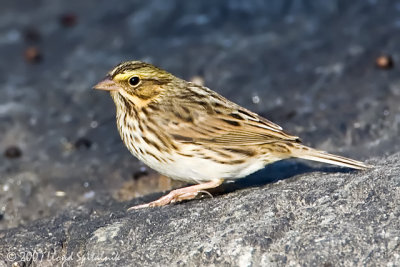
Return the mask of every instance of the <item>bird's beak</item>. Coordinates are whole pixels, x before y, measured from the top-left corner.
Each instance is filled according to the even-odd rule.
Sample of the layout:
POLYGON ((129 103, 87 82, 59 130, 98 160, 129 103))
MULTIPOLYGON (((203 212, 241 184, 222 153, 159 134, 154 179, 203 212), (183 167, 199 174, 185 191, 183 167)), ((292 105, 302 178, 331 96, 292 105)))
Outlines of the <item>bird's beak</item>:
POLYGON ((110 78, 112 77, 108 76, 105 79, 98 83, 92 88, 95 89, 100 90, 113 91, 117 91, 121 88, 110 78))

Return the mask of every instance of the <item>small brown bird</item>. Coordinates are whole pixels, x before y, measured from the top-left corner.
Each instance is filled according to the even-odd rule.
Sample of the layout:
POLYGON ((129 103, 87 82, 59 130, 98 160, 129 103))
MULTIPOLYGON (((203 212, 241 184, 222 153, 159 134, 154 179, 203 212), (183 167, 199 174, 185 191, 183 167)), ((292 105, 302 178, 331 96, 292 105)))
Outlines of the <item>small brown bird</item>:
POLYGON ((192 199, 205 190, 219 186, 226 179, 236 179, 244 177, 275 161, 290 158, 299 158, 333 164, 356 169, 365 169, 370 167, 361 162, 321 151, 302 145, 299 138, 284 132, 280 126, 230 101, 208 88, 180 79, 165 71, 150 64, 138 61, 123 62, 110 71, 105 79, 97 84, 94 88, 109 91, 115 103, 118 129, 124 143, 133 155, 158 172, 171 178, 197 184, 189 187, 177 189, 155 201, 130 208, 133 209, 166 205, 175 202, 192 199))

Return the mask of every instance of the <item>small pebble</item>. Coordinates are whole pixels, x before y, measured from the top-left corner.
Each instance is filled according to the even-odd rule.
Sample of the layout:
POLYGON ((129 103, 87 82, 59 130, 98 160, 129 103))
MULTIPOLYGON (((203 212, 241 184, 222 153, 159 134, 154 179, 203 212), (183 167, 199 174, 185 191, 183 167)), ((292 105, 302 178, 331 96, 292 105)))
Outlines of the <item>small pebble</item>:
POLYGON ((12 159, 18 158, 22 156, 22 152, 20 148, 16 146, 11 146, 7 148, 4 153, 5 157, 12 159))
POLYGON ((75 14, 71 13, 65 13, 60 16, 60 24, 65 27, 72 27, 76 25, 77 23, 77 16, 75 14))
POLYGON ((31 46, 33 47, 28 47, 24 52, 24 56, 26 61, 30 63, 38 63, 42 60, 42 56, 38 48, 31 46))
POLYGON ((203 78, 200 76, 194 76, 189 80, 193 83, 201 86, 204 86, 204 78, 203 78))
POLYGON ((381 69, 392 69, 394 67, 394 63, 392 57, 388 55, 382 55, 376 58, 376 66, 381 69))
POLYGON ((255 104, 261 103, 260 102, 260 97, 258 95, 254 95, 252 98, 252 102, 255 104))
POLYGON ((89 191, 84 193, 84 198, 87 199, 93 198, 95 196, 95 192, 93 191, 89 191))
POLYGON ((98 122, 94 120, 90 123, 90 127, 93 128, 97 128, 98 126, 98 122))
POLYGON ((67 195, 66 194, 64 191, 56 191, 55 194, 55 196, 59 197, 63 197, 67 195))
POLYGON ((80 137, 82 138, 77 139, 74 145, 75 147, 75 148, 79 149, 84 148, 88 149, 92 146, 92 142, 88 139, 84 137, 80 137))
POLYGON ((145 166, 141 166, 140 169, 141 172, 147 172, 147 167, 145 166))
POLYGON ((383 111, 383 115, 386 116, 390 115, 390 111, 386 109, 383 111))
POLYGON ((141 167, 141 169, 133 174, 132 177, 135 180, 137 180, 144 176, 148 175, 148 171, 146 169, 142 169, 141 167))

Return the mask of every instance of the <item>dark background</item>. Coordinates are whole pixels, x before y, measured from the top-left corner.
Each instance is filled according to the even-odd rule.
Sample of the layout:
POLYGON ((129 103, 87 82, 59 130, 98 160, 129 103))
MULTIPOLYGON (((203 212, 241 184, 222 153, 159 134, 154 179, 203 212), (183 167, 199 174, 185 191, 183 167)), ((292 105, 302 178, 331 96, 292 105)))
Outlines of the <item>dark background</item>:
MULTIPOLYGON (((108 94, 90 89, 115 65, 125 60, 143 60, 154 64, 184 79, 201 78, 207 86, 236 102, 283 126, 288 132, 300 136, 307 145, 363 160, 383 157, 399 150, 400 108, 399 52, 400 2, 387 0, 377 1, 306 1, 275 0, 265 1, 214 0, 204 1, 155 0, 151 1, 68 1, 54 0, 28 1, 2 0, 0 10, 0 227, 4 229, 18 226, 39 218, 53 216, 63 211, 92 201, 119 202, 152 192, 158 192, 178 185, 148 169, 131 156, 120 140, 114 121, 115 109, 108 94), (386 56, 393 61, 388 67, 378 67, 375 60, 381 56, 386 56)), ((255 175, 262 180, 264 171, 255 175)))

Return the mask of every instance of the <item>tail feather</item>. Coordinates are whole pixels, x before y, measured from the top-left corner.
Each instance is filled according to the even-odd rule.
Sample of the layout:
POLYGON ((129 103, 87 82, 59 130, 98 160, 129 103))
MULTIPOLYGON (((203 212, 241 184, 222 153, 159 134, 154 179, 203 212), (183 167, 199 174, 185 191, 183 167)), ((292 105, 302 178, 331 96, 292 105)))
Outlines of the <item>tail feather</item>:
POLYGON ((331 164, 340 166, 363 170, 364 169, 372 168, 373 167, 362 162, 348 158, 336 155, 330 154, 326 152, 318 150, 299 144, 297 148, 293 153, 293 157, 299 158, 331 164))

